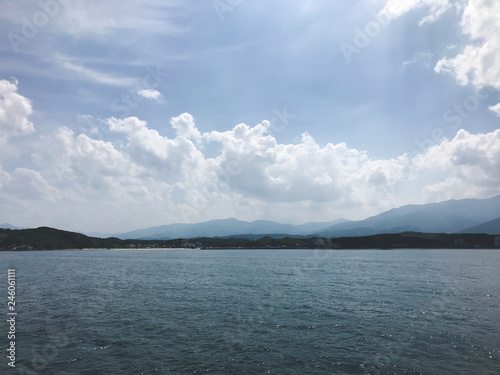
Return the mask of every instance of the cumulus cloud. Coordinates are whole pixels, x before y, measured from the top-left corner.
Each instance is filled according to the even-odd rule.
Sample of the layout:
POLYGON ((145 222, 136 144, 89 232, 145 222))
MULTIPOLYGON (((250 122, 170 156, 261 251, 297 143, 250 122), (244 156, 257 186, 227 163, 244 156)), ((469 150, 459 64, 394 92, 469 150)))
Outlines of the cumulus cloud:
POLYGON ((163 136, 135 116, 123 119, 111 118, 106 121, 110 131, 124 137, 113 142, 95 139, 83 134, 78 134, 66 127, 61 127, 53 137, 42 136, 40 141, 47 145, 32 155, 38 166, 37 172, 21 169, 11 174, 2 171, 0 175, 1 190, 10 194, 18 193, 33 201, 58 198, 56 206, 73 207, 83 213, 93 207, 97 210, 107 209, 131 220, 138 214, 145 215, 149 225, 173 221, 194 221, 235 216, 245 219, 256 219, 257 212, 276 220, 289 221, 293 206, 309 207, 311 211, 306 213, 313 220, 319 211, 328 216, 334 208, 337 215, 348 211, 344 206, 378 209, 394 203, 394 186, 407 177, 408 160, 403 157, 389 160, 371 160, 366 153, 350 148, 345 143, 320 146, 307 132, 295 144, 280 144, 268 132, 271 125, 268 120, 254 126, 240 124, 225 132, 200 132, 190 114, 185 113, 171 119, 170 124, 178 134, 173 138, 163 136), (210 143, 219 144, 219 152, 210 158, 204 154, 204 147, 210 143), (41 189, 38 193, 15 188, 20 183, 41 189), (129 207, 129 213, 123 213, 124 207, 129 207))
POLYGON ((24 200, 31 201, 41 199, 52 201, 55 201, 58 195, 57 189, 50 185, 38 171, 33 170, 26 168, 16 168, 9 177, 8 182, 3 189, 6 193, 18 200, 24 200))
POLYGON ((136 162, 146 166, 150 169, 161 171, 170 181, 186 178, 196 173, 199 167, 203 167, 206 161, 202 153, 189 138, 191 130, 194 134, 199 134, 198 130, 194 128, 194 124, 190 127, 189 119, 193 117, 189 115, 182 115, 171 120, 172 125, 178 130, 178 137, 173 139, 162 136, 156 130, 148 128, 147 123, 135 117, 123 119, 109 118, 108 123, 109 127, 112 132, 123 133, 127 140, 124 146, 124 151, 136 162))
POLYGON ((159 101, 161 97, 161 93, 159 91, 152 89, 142 89, 137 91, 137 95, 146 99, 152 100, 159 101))
POLYGON ((170 123, 172 127, 176 130, 178 136, 188 138, 195 139, 199 139, 201 135, 199 131, 196 127, 194 122, 194 118, 188 113, 184 113, 177 117, 171 119, 170 123))
POLYGON ((377 159, 344 143, 320 145, 312 136, 306 133, 294 143, 279 143, 270 131, 269 120, 253 126, 238 124, 232 130, 200 132, 192 116, 186 112, 169 120, 176 134, 173 138, 164 136, 137 117, 106 119, 112 142, 77 133, 67 127, 60 127, 54 135, 40 135, 38 152, 30 152, 36 167, 20 167, 11 171, 0 168, 0 194, 3 211, 22 221, 34 220, 38 216, 39 223, 77 230, 95 230, 94 217, 96 212, 109 231, 120 231, 172 222, 194 222, 217 218, 235 217, 252 221, 263 217, 284 222, 294 221, 295 213, 301 211, 300 220, 326 220, 344 216, 359 219, 402 204, 427 201, 474 196, 487 196, 500 193, 500 130, 485 134, 471 134, 462 130, 451 140, 446 140, 411 159, 406 154, 392 159, 377 159), (408 202, 401 197, 409 187, 423 193, 408 202), (23 216, 19 209, 23 205, 36 207, 29 217, 23 216), (67 228, 67 217, 77 216, 74 228, 67 228), (218 146, 209 155, 204 153, 208 144, 218 146), (60 213, 49 219, 44 214, 48 211, 60 213))
MULTIPOLYGON (((460 7, 464 3, 461 25, 463 32, 470 38, 471 43, 465 47, 463 51, 454 57, 440 59, 435 66, 435 71, 439 73, 447 72, 453 75, 461 85, 472 84, 478 87, 490 86, 496 89, 500 89, 500 24, 497 19, 500 12, 500 2, 487 0, 468 0, 457 3, 460 7)), ((429 7, 429 15, 422 21, 436 19, 451 6, 450 0, 418 0, 404 1, 388 0, 381 13, 396 18, 418 7, 429 7)))
POLYGON ((29 119, 29 117, 33 111, 31 101, 18 93, 18 81, 10 82, 6 80, 0 80, 0 142, 3 138, 4 142, 9 137, 29 134, 35 131, 33 123, 29 119))
POLYGON ((478 0, 469 0, 463 14, 461 24, 464 33, 469 36, 473 43, 469 45, 458 55, 449 59, 441 59, 437 64, 435 70, 438 72, 448 72, 454 75, 460 84, 466 84, 471 83, 479 87, 490 86, 500 90, 500 24, 498 21, 498 14, 500 14, 500 2, 496 1, 478 0))
POLYGON ((440 181, 428 184, 424 189, 424 193, 428 194, 433 200, 452 198, 477 197, 482 196, 486 197, 500 193, 500 128, 492 132, 484 134, 471 134, 464 130, 460 130, 452 140, 444 140, 438 145, 432 147, 424 154, 417 156, 414 160, 414 164, 418 172, 423 173, 431 171, 439 171, 440 181))
POLYGON ((9 173, 0 167, 0 199, 1 215, 10 221, 19 222, 25 222, 29 223, 31 219, 44 221, 48 211, 56 212, 58 211, 53 209, 59 205, 61 196, 60 191, 49 183, 39 171, 21 167, 15 169, 9 173))
POLYGON ((279 144, 274 137, 266 134, 270 124, 266 121, 252 128, 242 123, 230 131, 221 133, 215 132, 205 135, 209 140, 221 142, 223 151, 217 159, 223 167, 228 163, 237 163, 242 171, 230 181, 231 187, 242 194, 269 202, 294 202, 307 201, 325 203, 348 201, 370 204, 381 194, 391 195, 390 191, 396 182, 405 178, 405 164, 403 160, 371 160, 366 153, 350 148, 344 143, 321 146, 307 133, 303 134, 300 142, 293 144, 279 144))
POLYGON ((59 182, 69 183, 69 186, 77 187, 80 192, 84 194, 91 194, 108 189, 114 189, 118 184, 122 187, 129 186, 132 181, 137 174, 136 167, 129 159, 126 155, 117 150, 110 142, 92 139, 84 134, 75 135, 72 130, 65 128, 60 128, 56 136, 61 147, 54 160, 54 172, 59 182), (123 176, 127 176, 124 180, 123 176))
MULTIPOLYGON (((242 123, 227 131, 200 133, 191 115, 186 113, 171 119, 171 124, 177 131, 177 137, 170 139, 149 128, 146 123, 136 118, 109 120, 110 130, 125 134, 127 141, 120 152, 136 167, 137 175, 141 174, 162 185, 170 204, 174 205, 190 219, 203 218, 207 212, 220 213, 222 217, 236 216, 253 219, 258 212, 276 220, 285 220, 298 206, 316 210, 304 213, 312 218, 323 209, 325 216, 333 212, 347 214, 357 207, 364 213, 376 212, 403 204, 399 197, 414 181, 416 176, 424 176, 424 183, 421 188, 429 201, 472 196, 486 196, 500 193, 500 131, 484 134, 471 134, 461 130, 453 140, 446 140, 411 160, 405 155, 390 159, 372 159, 367 153, 348 147, 345 143, 320 145, 306 132, 298 142, 291 144, 280 144, 268 133, 270 124, 267 120, 252 127, 242 123), (212 158, 203 155, 203 145, 213 142, 220 144, 220 153, 212 158)), ((129 165, 124 171, 132 170, 129 165)))
MULTIPOLYGON (((463 33, 469 37, 471 41, 459 54, 451 58, 443 58, 438 61, 435 67, 437 73, 448 73, 453 75, 459 84, 472 84, 479 88, 490 87, 500 90, 500 22, 498 22, 498 14, 500 14, 500 2, 488 0, 464 0, 452 3, 463 10, 461 25, 463 33)), ((449 0, 412 0, 408 1, 388 0, 380 13, 390 18, 396 18, 417 8, 424 7, 429 8, 429 14, 420 22, 433 21, 440 17, 452 4, 449 0)), ((496 106, 489 108, 495 111, 496 106)))

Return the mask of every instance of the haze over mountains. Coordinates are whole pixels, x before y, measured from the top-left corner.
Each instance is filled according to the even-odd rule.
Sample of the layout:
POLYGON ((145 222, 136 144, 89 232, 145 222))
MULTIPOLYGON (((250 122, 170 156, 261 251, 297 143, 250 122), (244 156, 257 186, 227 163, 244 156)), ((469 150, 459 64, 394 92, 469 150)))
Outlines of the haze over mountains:
POLYGON ((8 223, 3 223, 5 224, 0 224, 0 228, 7 229, 16 230, 21 229, 25 229, 23 228, 17 227, 8 223))
POLYGON ((464 230, 460 231, 460 233, 485 234, 500 235, 500 217, 496 219, 495 219, 474 227, 468 228, 464 230))
MULTIPOLYGON (((85 233, 97 237, 108 237, 113 236, 122 239, 149 239, 165 240, 179 238, 214 237, 228 237, 232 236, 249 238, 269 235, 273 237, 296 236, 344 237, 363 236, 386 233, 418 232, 437 233, 480 233, 500 235, 500 195, 487 199, 474 199, 450 200, 437 203, 420 205, 408 205, 393 209, 360 221, 348 221, 344 219, 340 219, 329 222, 312 222, 299 225, 285 224, 264 220, 249 222, 241 221, 234 218, 215 220, 194 224, 184 224, 180 223, 147 228, 125 233, 113 234, 85 233)), ((0 228, 21 229, 8 224, 2 224, 0 228)))
POLYGON ((500 234, 500 195, 487 199, 476 199, 450 200, 437 203, 420 205, 408 205, 393 209, 360 221, 349 221, 341 219, 330 222, 307 223, 300 225, 283 224, 263 220, 248 222, 232 219, 215 220, 194 224, 174 224, 143 229, 115 235, 120 238, 145 239, 159 239, 259 235, 279 235, 337 237, 362 236, 384 233, 399 233, 407 231, 438 233, 456 233, 460 232, 477 233, 500 234))
MULTIPOLYGON (((383 233, 397 233, 409 231, 436 233, 453 233, 462 232, 500 217, 500 195, 487 199, 474 199, 450 200, 437 203, 421 205, 408 205, 390 210, 364 220, 341 223, 332 226, 318 233, 323 236, 339 237, 344 236, 362 236, 383 233)), ((497 227, 496 233, 490 234, 500 234, 500 228, 497 227)))
POLYGON ((184 238, 207 237, 219 237, 250 234, 253 235, 276 235, 280 234, 297 235, 306 235, 323 230, 337 223, 345 221, 344 219, 335 220, 330 222, 307 223, 299 225, 283 224, 265 220, 261 220, 250 222, 241 221, 233 218, 225 219, 215 220, 194 224, 174 224, 148 228, 120 234, 116 237, 123 239, 163 239, 184 238))

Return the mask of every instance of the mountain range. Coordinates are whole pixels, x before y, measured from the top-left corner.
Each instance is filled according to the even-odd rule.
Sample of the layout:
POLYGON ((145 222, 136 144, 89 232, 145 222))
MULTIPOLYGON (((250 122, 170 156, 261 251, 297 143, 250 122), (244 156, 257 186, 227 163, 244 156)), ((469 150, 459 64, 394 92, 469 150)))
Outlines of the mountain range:
POLYGON ((407 205, 387 211, 375 216, 370 217, 364 220, 339 223, 317 233, 322 236, 334 237, 349 236, 363 236, 384 233, 398 233, 408 231, 436 233, 463 233, 473 231, 469 233, 478 233, 477 230, 481 230, 481 226, 491 221, 497 224, 496 228, 488 227, 490 234, 500 234, 500 229, 498 225, 500 217, 500 195, 487 199, 474 199, 450 200, 437 203, 418 205, 407 205))
MULTIPOLYGON (((215 237, 237 237, 255 239, 265 236, 270 236, 274 238, 312 236, 335 238, 345 237, 369 236, 378 234, 411 232, 434 233, 466 233, 500 235, 500 195, 487 199, 473 199, 449 200, 437 203, 418 205, 407 205, 389 210, 363 220, 351 221, 340 219, 328 222, 312 222, 298 225, 284 224, 266 220, 260 220, 249 222, 238 220, 233 218, 214 220, 193 224, 187 224, 179 223, 147 228, 124 233, 112 234, 84 233, 92 236, 104 238, 113 236, 122 239, 165 240, 180 238, 215 237)), ((8 224, 1 224, 0 228, 21 229, 8 224)))
POLYGON ((312 222, 299 225, 283 224, 265 220, 260 220, 251 222, 241 221, 233 218, 207 221, 195 224, 173 224, 148 228, 114 235, 121 239, 154 239, 163 240, 177 238, 218 237, 223 237, 249 235, 276 235, 285 234, 295 236, 305 236, 309 234, 323 230, 335 224, 345 221, 345 219, 340 219, 329 222, 312 222))
POLYGON ((500 195, 487 199, 475 199, 449 200, 437 203, 418 205, 405 205, 359 221, 351 221, 340 219, 330 222, 315 222, 298 225, 284 224, 263 220, 248 222, 238 220, 233 218, 209 221, 195 224, 173 224, 148 228, 114 235, 122 239, 160 239, 210 237, 228 237, 232 236, 243 237, 266 235, 273 237, 280 237, 284 235, 297 236, 315 236, 328 237, 365 236, 386 233, 398 233, 410 231, 417 232, 440 233, 475 233, 500 234, 500 195))

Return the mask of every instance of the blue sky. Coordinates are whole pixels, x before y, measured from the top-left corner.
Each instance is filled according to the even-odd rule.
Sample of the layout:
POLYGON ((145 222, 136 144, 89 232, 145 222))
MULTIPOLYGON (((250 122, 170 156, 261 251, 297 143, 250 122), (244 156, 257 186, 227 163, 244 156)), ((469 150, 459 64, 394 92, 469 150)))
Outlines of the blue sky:
POLYGON ((0 221, 20 226, 48 225, 71 230, 112 232, 177 222, 196 222, 231 216, 244 220, 266 219, 294 223, 339 219, 360 219, 403 204, 433 202, 447 199, 486 198, 500 193, 500 133, 498 129, 500 74, 499 5, 487 0, 329 1, 261 1, 257 0, 108 2, 45 0, 39 1, 1 1, 0 30, 0 221))

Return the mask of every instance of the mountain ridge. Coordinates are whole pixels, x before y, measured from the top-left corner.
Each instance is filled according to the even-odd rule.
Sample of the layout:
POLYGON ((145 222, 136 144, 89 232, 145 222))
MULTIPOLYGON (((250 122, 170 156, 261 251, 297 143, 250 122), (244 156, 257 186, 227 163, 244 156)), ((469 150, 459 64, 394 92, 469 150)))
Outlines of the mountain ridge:
POLYGON ((221 237, 239 235, 256 235, 277 234, 300 235, 307 235, 312 232, 317 231, 337 223, 345 221, 345 219, 339 219, 327 222, 310 222, 296 225, 292 224, 285 224, 267 220, 259 220, 248 222, 232 218, 226 219, 217 219, 194 224, 176 223, 167 225, 151 227, 124 233, 115 234, 116 237, 123 239, 127 238, 138 239, 155 239, 162 240, 176 238, 217 237, 221 237))
POLYGON ((497 218, 500 214, 500 194, 491 198, 481 199, 450 200, 420 205, 407 205, 391 209, 380 214, 369 217, 363 220, 338 223, 322 231, 313 234, 332 237, 370 235, 380 233, 393 233, 397 227, 397 231, 406 230, 421 232, 429 232, 456 233, 497 218))
POLYGON ((408 232, 392 234, 382 234, 360 237, 345 237, 333 239, 313 237, 295 238, 290 237, 276 238, 265 236, 257 239, 233 238, 219 238, 215 237, 199 238, 194 241, 179 239, 161 241, 149 240, 121 240, 117 238, 108 238, 104 239, 89 237, 79 233, 66 231, 48 227, 38 227, 40 228, 18 230, 0 229, 0 251, 68 250, 89 249, 138 249, 142 251, 158 248, 170 248, 177 249, 181 248, 192 251, 198 251, 195 249, 398 249, 477 248, 493 248, 499 246, 495 235, 479 234, 453 234, 408 232))
POLYGON ((470 233, 477 234, 481 233, 493 235, 500 235, 500 217, 497 218, 489 221, 488 221, 479 225, 462 230, 460 233, 470 233))
POLYGON ((177 223, 161 226, 152 227, 113 235, 119 238, 148 239, 159 239, 211 237, 274 235, 337 237, 364 236, 380 234, 405 232, 456 233, 483 224, 500 216, 500 195, 485 199, 468 198, 459 200, 453 199, 435 203, 423 204, 410 204, 388 210, 376 215, 371 216, 363 220, 353 221, 342 219, 326 222, 314 222, 297 225, 279 223, 267 220, 258 220, 250 222, 242 221, 234 218, 213 220, 200 223, 190 224, 177 223))
MULTIPOLYGON (((176 223, 151 227, 122 233, 104 234, 82 232, 82 234, 99 238, 116 237, 120 239, 155 240, 166 240, 178 238, 219 237, 257 238, 262 235, 280 238, 287 236, 293 237, 312 236, 333 238, 409 232, 436 233, 477 233, 500 234, 500 195, 485 199, 477 199, 471 198, 459 200, 454 199, 440 202, 419 205, 411 204, 388 210, 376 215, 371 216, 363 220, 351 221, 343 219, 321 222, 311 222, 300 224, 285 224, 267 220, 244 221, 233 218, 212 220, 194 224, 176 223)), ((6 223, 2 225, 8 229, 22 229, 6 223)))

